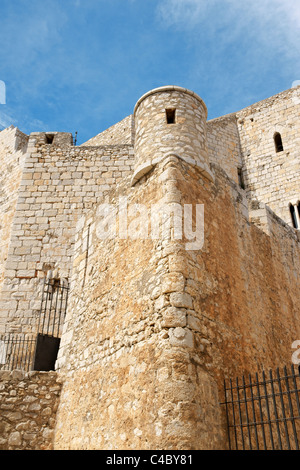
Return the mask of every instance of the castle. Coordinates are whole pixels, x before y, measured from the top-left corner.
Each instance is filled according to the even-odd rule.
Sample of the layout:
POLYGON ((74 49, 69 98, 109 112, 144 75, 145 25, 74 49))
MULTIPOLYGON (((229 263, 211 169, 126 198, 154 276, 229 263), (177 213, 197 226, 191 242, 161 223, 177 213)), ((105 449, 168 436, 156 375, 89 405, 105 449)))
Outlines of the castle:
POLYGON ((221 405, 224 379, 290 364, 294 342, 300 339, 299 305, 300 245, 300 87, 293 88, 232 114, 208 121, 206 105, 195 92, 176 86, 166 86, 149 91, 138 100, 131 115, 80 146, 74 145, 72 134, 61 132, 24 134, 13 126, 0 132, 1 187, 0 202, 0 375, 3 420, 0 426, 0 448, 17 449, 36 448, 71 449, 224 449, 228 447, 224 414, 221 405), (30 366, 35 372, 25 371, 18 365, 7 370, 10 342, 14 339, 35 341, 38 336, 39 340, 35 365, 40 361, 47 366, 30 366), (159 221, 154 235, 154 219, 159 221))

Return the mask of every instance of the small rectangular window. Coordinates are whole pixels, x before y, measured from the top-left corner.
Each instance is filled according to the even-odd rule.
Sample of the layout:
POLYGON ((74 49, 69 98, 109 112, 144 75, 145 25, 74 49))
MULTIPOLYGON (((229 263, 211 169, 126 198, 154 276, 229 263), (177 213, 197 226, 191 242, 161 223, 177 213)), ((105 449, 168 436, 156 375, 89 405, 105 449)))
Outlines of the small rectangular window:
POLYGON ((240 189, 245 189, 245 185, 244 180, 242 168, 238 168, 238 176, 239 186, 242 188, 240 189))
POLYGON ((54 135, 52 134, 46 134, 46 144, 53 144, 54 139, 54 135))
POLYGON ((285 149, 283 149, 282 139, 280 133, 275 133, 274 135, 274 139, 276 152, 281 152, 285 149))
POLYGON ((166 109, 166 116, 167 124, 173 124, 175 123, 175 119, 176 109, 166 109))
POLYGON ((294 205, 290 204, 289 209, 290 207, 290 211, 293 227, 297 229, 298 229, 298 223, 297 219, 296 212, 294 205))

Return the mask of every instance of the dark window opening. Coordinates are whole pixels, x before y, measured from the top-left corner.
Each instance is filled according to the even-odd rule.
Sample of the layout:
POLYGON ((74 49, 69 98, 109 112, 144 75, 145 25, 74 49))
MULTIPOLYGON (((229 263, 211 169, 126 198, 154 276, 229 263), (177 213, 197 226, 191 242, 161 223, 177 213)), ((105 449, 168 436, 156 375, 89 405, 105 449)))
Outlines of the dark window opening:
POLYGON ((238 176, 239 186, 242 188, 240 189, 245 189, 245 186, 243 173, 242 168, 238 168, 238 176))
POLYGON ((54 135, 52 134, 47 134, 46 137, 46 144, 51 144, 49 145, 53 144, 54 139, 54 135))
POLYGON ((166 114, 167 124, 174 124, 175 122, 175 117, 176 109, 166 109, 166 114))
POLYGON ((298 202, 297 207, 299 219, 300 221, 300 202, 298 202))
POLYGON ((294 205, 290 204, 290 211, 293 227, 297 229, 298 228, 298 224, 297 220, 296 211, 294 205))
POLYGON ((44 335, 38 334, 35 354, 34 367, 33 369, 36 371, 48 371, 55 370, 55 363, 57 358, 60 342, 60 338, 53 337, 48 335, 44 335))
POLYGON ((275 133, 274 138, 274 140, 276 152, 280 152, 283 151, 283 147, 281 135, 279 133, 275 133))

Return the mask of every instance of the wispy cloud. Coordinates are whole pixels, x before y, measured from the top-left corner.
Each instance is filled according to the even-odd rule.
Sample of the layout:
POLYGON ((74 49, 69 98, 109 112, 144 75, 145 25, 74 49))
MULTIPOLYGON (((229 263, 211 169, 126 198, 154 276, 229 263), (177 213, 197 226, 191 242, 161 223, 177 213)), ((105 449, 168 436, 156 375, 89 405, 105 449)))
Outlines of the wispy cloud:
POLYGON ((161 19, 167 25, 171 25, 175 24, 188 28, 193 27, 200 23, 205 21, 210 14, 214 12, 214 20, 211 25, 217 25, 235 16, 241 20, 243 13, 247 21, 258 18, 263 22, 270 18, 273 24, 274 28, 283 28, 287 23, 294 26, 296 30, 300 25, 300 5, 299 0, 253 0, 250 2, 242 2, 239 0, 161 0, 157 7, 157 12, 161 19))
POLYGON ((228 102, 237 109, 256 99, 284 89, 300 77, 300 0, 253 0, 249 2, 238 0, 63 0, 13 0, 0 0, 0 79, 6 83, 6 104, 0 106, 3 125, 14 124, 27 133, 40 130, 78 130, 84 141, 130 113, 137 98, 147 90, 168 83, 181 85, 197 91, 205 100, 213 116, 229 112, 228 102))
MULTIPOLYGON (((300 50, 300 0, 253 0, 249 2, 237 0, 163 0, 158 4, 157 13, 160 22, 166 27, 174 27, 179 30, 192 31, 195 35, 200 28, 204 28, 208 37, 214 35, 222 30, 226 30, 226 34, 222 38, 221 47, 244 36, 258 36, 260 41, 264 44, 268 43, 273 48, 278 48, 278 52, 284 52, 289 55, 293 55, 300 50)), ((251 43, 247 45, 251 48, 251 43)))
POLYGON ((223 25, 230 26, 233 32, 241 32, 245 25, 250 25, 261 33, 267 35, 271 33, 272 38, 282 34, 288 39, 295 42, 300 35, 300 0, 252 0, 248 2, 237 0, 164 0, 159 2, 157 9, 157 13, 160 20, 165 26, 173 26, 183 29, 194 29, 201 24, 205 26, 207 32, 211 31, 215 31, 223 25))
POLYGON ((166 26, 170 26, 175 25, 182 28, 192 28, 203 21, 207 15, 209 10, 217 3, 217 0, 210 0, 210 3, 200 0, 166 0, 160 2, 157 8, 158 15, 160 19, 166 26))
POLYGON ((0 130, 1 130, 10 126, 11 125, 16 125, 17 123, 16 119, 12 118, 11 116, 6 113, 0 108, 0 130))
MULTIPOLYGON (((80 77, 80 68, 78 64, 77 75, 71 65, 71 57, 65 54, 64 41, 64 31, 69 22, 66 6, 55 0, 48 0, 44 2, 33 0, 29 3, 19 0, 16 9, 6 1, 0 7, 0 21, 1 25, 0 32, 0 62, 2 66, 0 79, 4 79, 6 83, 6 106, 0 106, 0 122, 2 127, 7 127, 12 124, 19 126, 26 132, 44 130, 48 129, 47 120, 50 113, 45 118, 46 124, 40 118, 43 109, 49 111, 50 107, 55 107, 61 98, 60 90, 68 85, 70 77, 80 77), (30 109, 35 109, 36 117, 30 116, 30 109)), ((79 7, 81 2, 77 0, 72 6, 79 7)))
MULTIPOLYGON (((254 99, 258 100, 268 96, 268 93, 277 92, 290 87, 293 80, 299 79, 300 73, 300 0, 253 0, 249 2, 238 0, 160 0, 156 9, 156 16, 161 28, 169 31, 174 31, 185 40, 189 53, 193 52, 193 61, 190 60, 187 74, 190 86, 195 90, 209 87, 215 92, 210 104, 216 106, 217 101, 227 96, 232 100, 232 108, 248 105, 254 99), (285 82, 285 88, 278 89, 279 77, 285 82), (260 89, 260 97, 255 93, 260 89)), ((229 104, 225 111, 232 112, 229 104)))

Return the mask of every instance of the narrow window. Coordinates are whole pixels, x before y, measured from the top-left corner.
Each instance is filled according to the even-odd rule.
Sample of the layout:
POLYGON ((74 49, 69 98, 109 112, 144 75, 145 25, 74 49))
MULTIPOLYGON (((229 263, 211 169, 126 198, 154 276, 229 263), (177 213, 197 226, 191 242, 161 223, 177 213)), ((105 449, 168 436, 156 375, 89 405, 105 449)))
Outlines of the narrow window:
POLYGON ((175 117, 176 109, 166 109, 166 116, 167 124, 174 124, 175 122, 175 117))
POLYGON ((238 176, 239 186, 243 189, 245 189, 245 185, 244 180, 242 168, 238 168, 238 176))
POLYGON ((280 133, 275 133, 274 136, 274 140, 276 152, 280 152, 283 151, 283 147, 282 140, 280 133))
POLYGON ((290 211, 293 227, 297 229, 298 228, 298 224, 297 220, 296 213, 294 205, 290 204, 290 211))
POLYGON ((297 207, 299 219, 300 221, 300 202, 298 202, 297 207))
POLYGON ((53 144, 54 139, 54 135, 52 134, 46 134, 46 144, 51 144, 49 145, 53 144))

